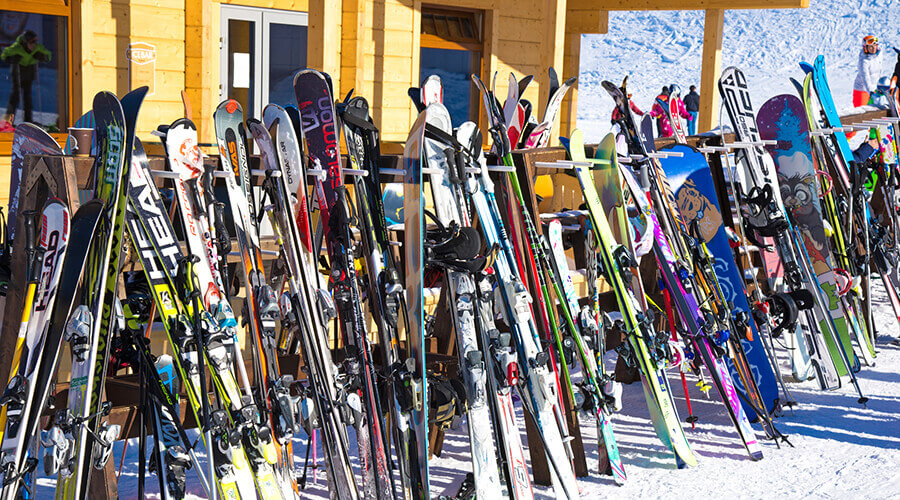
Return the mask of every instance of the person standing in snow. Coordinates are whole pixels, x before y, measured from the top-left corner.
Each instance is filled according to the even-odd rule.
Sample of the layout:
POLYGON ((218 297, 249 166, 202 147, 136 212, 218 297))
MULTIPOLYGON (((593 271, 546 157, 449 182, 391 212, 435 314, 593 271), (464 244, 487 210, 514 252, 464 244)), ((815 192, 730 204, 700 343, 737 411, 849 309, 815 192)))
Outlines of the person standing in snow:
POLYGON ((863 37, 863 45, 859 55, 858 66, 858 73, 854 82, 853 89, 853 106, 857 107, 869 104, 871 94, 875 92, 878 80, 882 70, 883 63, 878 41, 877 37, 871 35, 863 37))
POLYGON ((699 95, 696 91, 696 86, 692 85, 689 88, 689 92, 683 99, 686 111, 693 117, 687 121, 687 127, 688 135, 696 135, 696 126, 699 114, 699 95))
MULTIPOLYGON (((657 119, 657 125, 658 137, 671 137, 675 134, 665 108, 669 107, 669 101, 671 94, 671 89, 668 87, 663 87, 663 91, 656 99, 650 112, 650 116, 657 119)), ((682 101, 676 97, 675 105, 673 111, 679 116, 689 121, 693 120, 692 116, 688 114, 682 101)))
MULTIPOLYGON (((629 104, 631 110, 635 115, 643 116, 644 112, 637 107, 635 103, 631 99, 633 94, 628 94, 629 104)), ((617 107, 614 107, 612 113, 611 118, 611 122, 613 125, 617 124, 622 117, 622 115, 617 107)))
POLYGON ((667 118, 662 107, 659 103, 662 102, 667 103, 670 91, 668 86, 663 86, 660 94, 655 98, 654 103, 651 108, 650 116, 656 119, 656 129, 657 137, 662 137, 662 121, 665 120, 667 124, 668 122, 667 118), (661 117, 659 111, 663 111, 662 115, 661 117))

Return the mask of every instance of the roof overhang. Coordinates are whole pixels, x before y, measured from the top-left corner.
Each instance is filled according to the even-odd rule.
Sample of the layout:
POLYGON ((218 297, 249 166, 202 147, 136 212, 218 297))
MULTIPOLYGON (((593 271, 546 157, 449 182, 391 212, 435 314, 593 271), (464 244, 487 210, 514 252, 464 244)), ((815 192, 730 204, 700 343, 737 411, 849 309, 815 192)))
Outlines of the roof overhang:
POLYGON ((770 9, 809 8, 809 0, 569 0, 568 4, 576 4, 580 8, 593 8, 599 10, 614 11, 685 10, 700 10, 721 9, 725 10, 744 9, 770 9))

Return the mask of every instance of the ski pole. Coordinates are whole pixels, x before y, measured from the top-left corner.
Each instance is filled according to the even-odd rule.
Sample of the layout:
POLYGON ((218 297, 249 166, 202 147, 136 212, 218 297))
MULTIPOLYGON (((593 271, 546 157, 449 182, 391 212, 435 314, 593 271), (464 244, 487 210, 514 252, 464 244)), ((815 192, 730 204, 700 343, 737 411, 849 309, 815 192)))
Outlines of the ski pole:
MULTIPOLYGON (((665 300, 666 308, 666 313, 670 327, 672 341, 678 342, 678 340, 669 290, 661 286, 661 290, 665 300)), ((699 419, 692 413, 692 407, 685 375, 679 366, 679 372, 685 396, 689 415, 686 420, 687 422, 691 423, 693 429, 695 429, 695 422, 699 419)))

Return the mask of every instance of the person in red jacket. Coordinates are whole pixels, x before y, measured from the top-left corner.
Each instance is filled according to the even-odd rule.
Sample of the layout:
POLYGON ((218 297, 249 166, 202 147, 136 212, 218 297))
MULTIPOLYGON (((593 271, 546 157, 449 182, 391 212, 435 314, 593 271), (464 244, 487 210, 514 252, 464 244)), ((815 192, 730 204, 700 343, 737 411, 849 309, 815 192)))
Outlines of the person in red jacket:
MULTIPOLYGON (((637 107, 635 103, 631 99, 632 95, 628 94, 629 103, 631 111, 636 115, 643 116, 644 112, 637 107)), ((617 107, 614 107, 612 112, 611 119, 612 124, 616 124, 622 117, 622 115, 617 107)))
MULTIPOLYGON (((669 87, 664 87, 661 93, 656 99, 651 109, 650 116, 657 119, 657 132, 659 137, 671 137, 675 134, 669 119, 668 114, 663 106, 669 107, 670 90, 669 87)), ((675 111, 678 115, 687 120, 692 120, 693 118, 686 110, 682 101, 676 98, 675 107, 675 111)))

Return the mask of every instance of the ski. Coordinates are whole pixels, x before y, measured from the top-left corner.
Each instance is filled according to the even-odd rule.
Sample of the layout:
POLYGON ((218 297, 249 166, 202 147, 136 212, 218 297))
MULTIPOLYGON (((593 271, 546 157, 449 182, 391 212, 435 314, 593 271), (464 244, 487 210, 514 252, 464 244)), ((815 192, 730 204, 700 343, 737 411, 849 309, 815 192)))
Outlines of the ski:
POLYGON ((337 307, 340 329, 346 344, 345 352, 355 365, 352 370, 358 374, 361 400, 364 406, 357 426, 357 438, 365 469, 366 480, 362 486, 367 495, 379 498, 393 498, 393 488, 389 475, 381 421, 375 416, 382 414, 377 394, 376 377, 353 257, 356 245, 350 226, 353 216, 348 193, 344 181, 339 154, 341 132, 330 89, 323 74, 313 70, 302 70, 294 76, 294 88, 303 125, 303 131, 307 146, 306 152, 311 163, 325 170, 325 177, 316 177, 316 190, 321 224, 331 270, 330 283, 334 302, 337 307))
POLYGON ((617 243, 607 220, 584 154, 583 139, 579 130, 574 130, 570 139, 570 154, 574 163, 574 168, 584 196, 595 237, 598 241, 604 274, 615 291, 631 351, 630 356, 640 369, 643 383, 652 415, 655 411, 660 417, 658 434, 674 453, 678 466, 697 466, 697 461, 685 436, 674 406, 664 371, 660 365, 663 361, 658 348, 647 344, 648 339, 653 341, 657 336, 647 318, 640 310, 635 292, 626 286, 624 276, 628 267, 636 267, 634 260, 626 248, 617 243))
POLYGON ((437 243, 430 253, 429 263, 444 268, 450 308, 455 325, 462 378, 466 386, 467 420, 476 496, 483 498, 501 488, 492 431, 490 409, 487 400, 486 375, 484 356, 478 345, 475 321, 475 283, 467 263, 478 263, 476 257, 480 242, 470 223, 463 186, 466 176, 460 174, 455 150, 447 139, 453 139, 450 115, 442 103, 433 103, 426 108, 425 155, 431 190, 435 205, 435 216, 441 230, 427 238, 437 243))
POLYGON ((327 323, 335 317, 336 312, 330 295, 323 288, 319 280, 316 262, 317 252, 313 252, 306 192, 306 180, 294 124, 285 110, 275 107, 267 108, 266 116, 275 141, 275 147, 266 146, 265 131, 255 122, 249 123, 261 147, 267 172, 265 191, 273 205, 266 207, 286 268, 286 290, 282 292, 279 301, 282 313, 282 320, 289 330, 295 331, 305 360, 309 368, 304 410, 301 422, 310 438, 320 428, 329 465, 326 470, 329 482, 341 498, 357 498, 359 494, 351 469, 345 426, 351 418, 345 418, 348 409, 359 407, 358 393, 350 390, 354 381, 334 365, 331 352, 328 348, 327 323), (300 188, 291 187, 291 180, 300 188))
MULTIPOLYGON (((230 372, 221 368, 228 355, 222 341, 226 336, 213 316, 192 300, 184 300, 185 291, 178 289, 185 286, 185 264, 190 261, 181 250, 173 228, 153 181, 140 142, 135 141, 135 164, 130 173, 129 186, 129 208, 126 219, 132 243, 142 264, 160 317, 173 349, 175 364, 196 421, 200 423, 201 435, 213 465, 209 473, 210 480, 216 479, 217 487, 210 489, 226 498, 233 496, 252 498, 258 494, 246 452, 246 442, 253 440, 257 432, 253 425, 257 410, 238 397, 244 404, 244 421, 235 419, 236 411, 212 410, 209 404, 205 384, 205 367, 209 365, 221 398, 226 404, 235 398, 230 372), (241 439, 233 439, 235 433, 241 439)), ((267 483, 266 477, 261 474, 257 482, 267 483)), ((260 487, 262 497, 265 488, 260 487)))
POLYGON ((55 301, 47 317, 46 336, 43 342, 44 348, 35 368, 31 386, 35 390, 29 399, 25 397, 19 418, 20 423, 15 437, 8 429, 3 439, 3 461, 5 465, 2 496, 3 500, 11 500, 19 495, 19 481, 37 465, 36 457, 27 461, 25 455, 31 449, 35 439, 39 438, 40 417, 52 390, 61 353, 65 328, 71 312, 77 302, 76 297, 82 276, 88 267, 88 255, 101 225, 103 202, 96 200, 82 205, 72 219, 70 226, 71 237, 61 266, 56 295, 60 299, 55 301))

